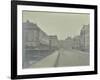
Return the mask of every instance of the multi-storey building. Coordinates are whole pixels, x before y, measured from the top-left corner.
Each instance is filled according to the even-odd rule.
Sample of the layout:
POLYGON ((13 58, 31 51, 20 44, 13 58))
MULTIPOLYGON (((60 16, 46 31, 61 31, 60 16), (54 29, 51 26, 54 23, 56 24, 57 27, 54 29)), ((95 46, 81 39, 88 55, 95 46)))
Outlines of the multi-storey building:
POLYGON ((65 42, 64 47, 67 49, 72 49, 73 45, 73 39, 71 37, 67 37, 69 38, 65 39, 65 42))
POLYGON ((50 49, 57 49, 58 47, 58 40, 57 36, 49 36, 50 45, 50 49))
POLYGON ((23 30, 22 28, 23 32, 23 47, 26 49, 36 49, 40 48, 41 44, 42 45, 48 46, 49 44, 49 38, 47 34, 40 29, 37 25, 37 24, 32 23, 28 21, 24 23, 23 24, 23 30))
MULTIPOLYGON (((40 52, 43 53, 42 51, 49 50, 49 39, 48 35, 39 28, 37 24, 29 22, 29 21, 22 23, 22 58, 23 56, 22 60, 22 64, 23 68, 26 68, 30 66, 30 62, 36 61, 33 59, 39 59, 40 57, 39 58, 40 50, 43 50, 40 52)), ((44 53, 43 55, 41 54, 43 57, 44 53)))
POLYGON ((80 36, 75 36, 73 39, 73 47, 71 48, 75 49, 80 50, 80 36))
POLYGON ((85 51, 89 51, 90 45, 90 38, 89 34, 90 36, 89 24, 88 25, 84 25, 82 29, 81 28, 80 37, 80 41, 81 47, 80 45, 81 50, 85 51))

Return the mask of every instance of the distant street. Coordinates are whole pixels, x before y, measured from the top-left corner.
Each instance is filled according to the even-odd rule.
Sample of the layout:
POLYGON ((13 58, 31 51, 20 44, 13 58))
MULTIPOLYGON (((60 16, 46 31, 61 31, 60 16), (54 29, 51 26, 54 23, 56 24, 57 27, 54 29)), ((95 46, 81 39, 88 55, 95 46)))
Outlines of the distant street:
POLYGON ((72 66, 76 66, 89 65, 89 53, 83 52, 76 50, 70 49, 72 50, 66 50, 62 48, 63 49, 60 49, 56 51, 50 55, 39 61, 31 66, 32 68, 43 67, 57 67, 72 66))

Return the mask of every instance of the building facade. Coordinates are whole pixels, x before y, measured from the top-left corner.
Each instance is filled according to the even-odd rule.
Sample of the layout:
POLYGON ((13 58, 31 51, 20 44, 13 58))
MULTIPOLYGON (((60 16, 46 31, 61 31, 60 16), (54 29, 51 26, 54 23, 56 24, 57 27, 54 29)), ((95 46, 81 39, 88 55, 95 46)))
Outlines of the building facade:
POLYGON ((53 35, 55 36, 49 36, 50 45, 50 49, 57 49, 58 47, 58 40, 57 36, 53 35))
POLYGON ((80 50, 80 34, 79 36, 75 36, 73 39, 73 44, 72 48, 75 49, 80 50))
POLYGON ((72 49, 73 45, 73 39, 71 37, 67 37, 69 38, 65 39, 65 44, 64 45, 66 46, 63 46, 67 49, 72 49))
POLYGON ((28 20, 27 22, 23 22, 22 25, 22 64, 23 68, 28 68, 30 66, 30 62, 35 60, 33 60, 33 59, 37 58, 33 56, 41 53, 39 53, 41 49, 42 51, 46 50, 49 50, 49 39, 48 35, 39 28, 37 24, 29 22, 28 20))
POLYGON ((81 42, 80 40, 81 43, 80 44, 82 45, 80 46, 82 51, 89 51, 90 45, 90 29, 89 31, 90 27, 89 29, 89 23, 88 25, 84 25, 82 29, 81 28, 80 37, 81 42))
POLYGON ((35 49, 40 48, 41 45, 49 46, 49 38, 47 34, 40 29, 37 25, 37 24, 32 23, 28 21, 24 23, 23 24, 23 30, 22 28, 23 32, 23 35, 22 33, 23 37, 23 47, 26 49, 35 49))

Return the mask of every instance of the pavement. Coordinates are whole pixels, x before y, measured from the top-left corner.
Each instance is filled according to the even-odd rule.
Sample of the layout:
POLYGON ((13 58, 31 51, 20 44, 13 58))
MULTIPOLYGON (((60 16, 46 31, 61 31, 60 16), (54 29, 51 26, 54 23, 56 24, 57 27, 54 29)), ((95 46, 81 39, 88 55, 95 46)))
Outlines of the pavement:
POLYGON ((39 61, 35 64, 32 65, 32 68, 36 68, 47 67, 59 67, 74 66, 82 66, 89 65, 89 53, 84 52, 76 50, 70 50, 60 49, 56 51, 50 55, 39 61))
POLYGON ((55 51, 55 52, 45 58, 41 60, 35 64, 32 65, 32 68, 38 68, 41 67, 39 68, 44 67, 53 67, 55 65, 58 54, 58 51, 55 51))

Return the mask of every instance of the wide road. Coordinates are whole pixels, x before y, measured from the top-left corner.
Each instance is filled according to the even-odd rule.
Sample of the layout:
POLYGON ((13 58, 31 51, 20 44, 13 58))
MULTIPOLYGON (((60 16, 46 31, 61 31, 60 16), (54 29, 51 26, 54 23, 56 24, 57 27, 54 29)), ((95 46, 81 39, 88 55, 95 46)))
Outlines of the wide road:
POLYGON ((76 50, 70 50, 60 49, 56 51, 50 55, 40 61, 35 64, 32 65, 33 68, 42 67, 58 67, 73 66, 80 66, 89 65, 89 53, 83 52, 76 50))
POLYGON ((60 49, 59 52, 58 56, 59 55, 58 59, 59 58, 57 61, 56 65, 54 66, 76 66, 89 65, 89 54, 87 53, 76 50, 68 50, 60 49))

